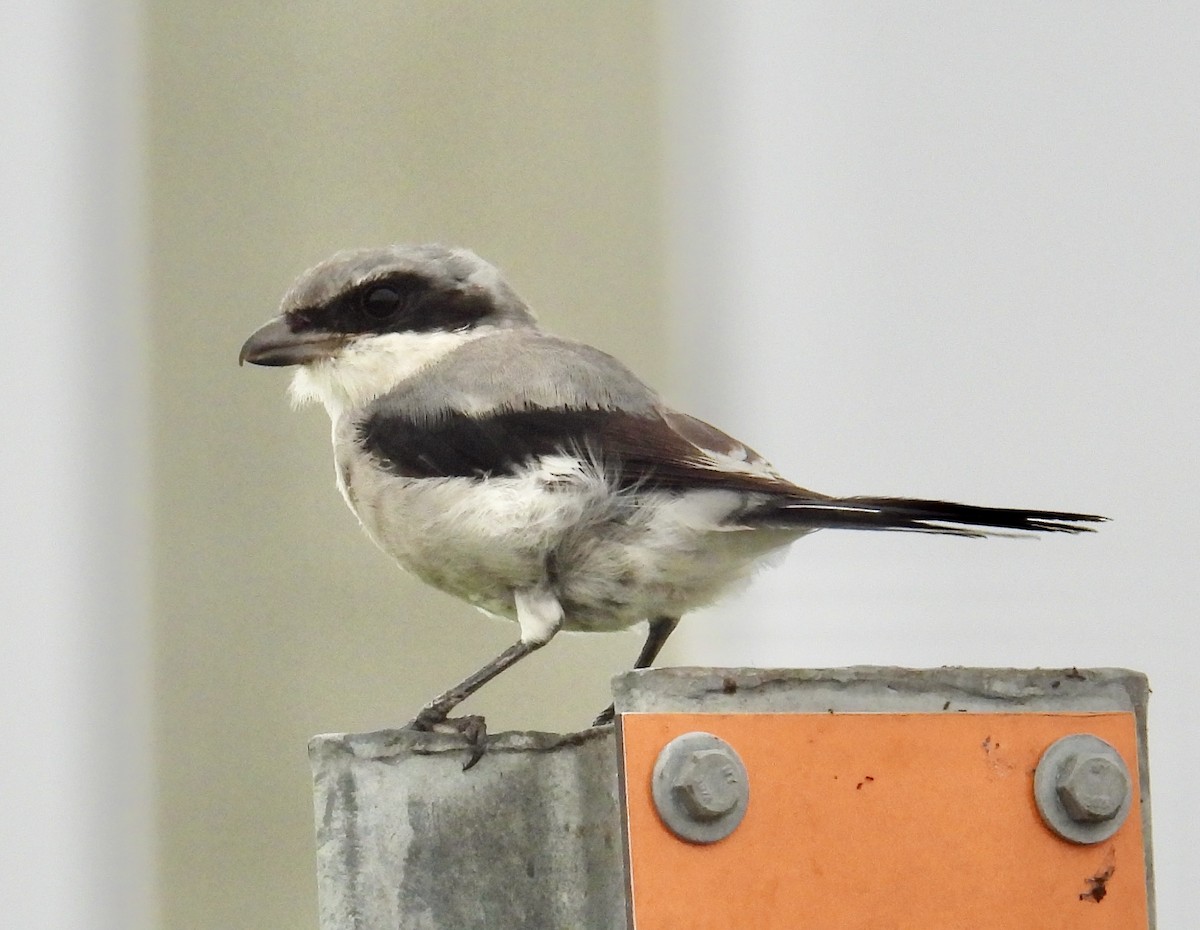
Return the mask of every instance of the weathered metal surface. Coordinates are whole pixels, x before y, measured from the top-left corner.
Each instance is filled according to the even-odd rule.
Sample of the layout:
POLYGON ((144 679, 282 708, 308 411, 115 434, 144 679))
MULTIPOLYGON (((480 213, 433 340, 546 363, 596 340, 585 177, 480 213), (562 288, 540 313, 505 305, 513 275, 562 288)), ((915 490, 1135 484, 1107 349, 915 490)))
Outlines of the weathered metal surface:
MULTIPOLYGON (((453 930, 534 928, 584 930, 625 930, 627 893, 617 792, 617 753, 611 727, 569 735, 506 733, 489 737, 488 752, 475 768, 463 773, 464 741, 458 736, 397 731, 315 737, 309 746, 315 783, 318 883, 322 930, 453 930)), ((1146 680, 1139 674, 1120 670, 901 669, 866 667, 834 670, 658 669, 623 674, 613 681, 617 712, 780 713, 1132 712, 1137 723, 1140 806, 1148 876, 1151 868, 1145 725, 1146 680)))
POLYGON ((836 669, 696 668, 648 669, 623 673, 612 680, 617 712, 782 712, 809 713, 985 711, 1134 712, 1144 729, 1148 686, 1143 674, 1125 669, 1025 669, 947 667, 928 669, 858 666, 836 669))
POLYGON ((581 930, 617 930, 625 927, 625 894, 616 793, 616 766, 613 730, 609 728, 566 737, 537 733, 503 733, 489 739, 488 752, 473 769, 461 771, 465 756, 462 740, 455 736, 397 731, 315 737, 309 744, 315 787, 319 908, 322 930, 506 930, 510 928, 577 928, 581 930))

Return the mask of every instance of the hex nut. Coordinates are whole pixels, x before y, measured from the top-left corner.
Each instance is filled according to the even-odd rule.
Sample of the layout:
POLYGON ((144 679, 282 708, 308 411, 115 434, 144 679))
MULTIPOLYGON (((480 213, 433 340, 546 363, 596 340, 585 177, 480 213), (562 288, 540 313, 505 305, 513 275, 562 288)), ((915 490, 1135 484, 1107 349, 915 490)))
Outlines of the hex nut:
POLYGON ((736 760, 723 749, 696 750, 688 754, 672 784, 672 793, 693 818, 700 821, 711 821, 725 815, 735 807, 740 795, 741 781, 736 760))
POLYGON ((1057 785, 1057 795, 1072 820, 1083 823, 1096 823, 1110 820, 1117 815, 1128 791, 1127 777, 1121 768, 1110 759, 1100 755, 1080 755, 1068 759, 1063 766, 1057 785))

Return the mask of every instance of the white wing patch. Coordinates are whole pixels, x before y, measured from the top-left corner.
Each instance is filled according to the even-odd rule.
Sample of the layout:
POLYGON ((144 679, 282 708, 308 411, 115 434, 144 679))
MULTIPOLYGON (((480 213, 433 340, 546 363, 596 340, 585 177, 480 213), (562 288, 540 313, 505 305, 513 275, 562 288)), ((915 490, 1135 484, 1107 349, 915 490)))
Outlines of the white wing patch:
POLYGON ((782 480, 782 476, 764 459, 744 446, 736 446, 732 452, 723 452, 697 446, 712 468, 718 470, 751 475, 757 477, 782 480))

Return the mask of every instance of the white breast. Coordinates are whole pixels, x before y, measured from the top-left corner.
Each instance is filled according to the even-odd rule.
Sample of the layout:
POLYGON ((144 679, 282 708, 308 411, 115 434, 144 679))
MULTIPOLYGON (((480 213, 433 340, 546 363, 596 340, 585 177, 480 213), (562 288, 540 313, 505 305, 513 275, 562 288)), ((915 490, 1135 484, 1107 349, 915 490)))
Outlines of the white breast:
POLYGON ((407 570, 431 584, 492 613, 513 618, 513 589, 549 585, 565 608, 564 629, 604 630, 625 628, 655 615, 677 615, 716 599, 727 587, 746 577, 761 555, 796 538, 797 532, 736 529, 722 523, 744 500, 732 491, 698 491, 680 495, 667 492, 616 490, 598 469, 568 456, 549 457, 513 477, 402 479, 381 471, 349 441, 337 442, 339 482, 347 501, 375 542, 407 570))

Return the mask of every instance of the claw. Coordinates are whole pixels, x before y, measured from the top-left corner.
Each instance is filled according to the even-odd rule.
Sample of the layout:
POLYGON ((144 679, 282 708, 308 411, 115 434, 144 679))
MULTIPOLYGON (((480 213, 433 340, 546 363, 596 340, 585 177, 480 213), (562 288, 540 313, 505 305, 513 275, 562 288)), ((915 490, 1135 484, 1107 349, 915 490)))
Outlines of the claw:
POLYGON ((485 717, 479 715, 469 715, 446 721, 452 724, 461 732, 468 742, 469 750, 468 756, 462 767, 464 772, 473 767, 482 757, 486 750, 486 738, 487 734, 485 717))
POLYGON ((462 767, 463 772, 469 770, 482 758, 486 750, 486 739, 487 733, 485 717, 478 715, 466 715, 449 719, 444 713, 425 708, 413 720, 406 724, 404 728, 425 732, 435 731, 442 732, 457 732, 466 738, 469 750, 467 758, 462 767))

